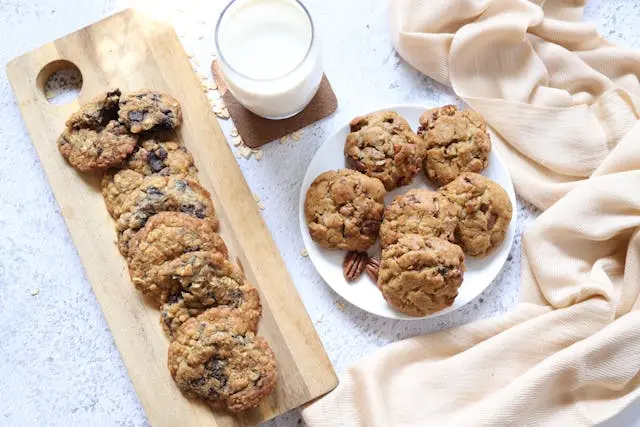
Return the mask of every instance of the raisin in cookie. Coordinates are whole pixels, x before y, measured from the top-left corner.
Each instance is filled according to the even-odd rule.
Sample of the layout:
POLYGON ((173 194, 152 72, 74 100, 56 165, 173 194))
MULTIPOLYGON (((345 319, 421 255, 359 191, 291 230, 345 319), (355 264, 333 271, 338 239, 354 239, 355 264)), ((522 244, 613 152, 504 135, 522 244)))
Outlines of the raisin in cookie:
POLYGON ((168 177, 153 175, 144 178, 142 184, 131 193, 122 203, 122 213, 116 221, 116 230, 118 234, 118 245, 121 252, 125 257, 127 256, 129 243, 134 234, 143 227, 148 219, 159 212, 182 212, 197 218, 210 220, 215 231, 219 225, 209 193, 194 180, 178 176, 172 176, 168 177))
POLYGON ((128 245, 128 266, 132 282, 138 289, 155 298, 158 304, 164 302, 167 296, 175 291, 175 279, 171 277, 162 279, 159 274, 159 270, 166 264, 187 253, 199 251, 209 251, 219 253, 226 258, 228 253, 225 243, 217 233, 213 223, 205 219, 200 219, 181 212, 161 212, 150 218, 142 229, 133 236, 128 245))
POLYGON ((371 114, 353 119, 350 123, 351 132, 347 137, 344 154, 353 166, 359 171, 369 176, 380 179, 388 191, 411 183, 418 172, 425 154, 424 141, 413 132, 407 122, 395 112, 385 111, 371 114))
POLYGON ((126 161, 122 169, 114 169, 107 172, 104 176, 102 182, 102 193, 108 210, 113 217, 117 219, 122 213, 123 206, 122 202, 136 189, 141 185, 145 176, 156 175, 168 176, 173 174, 195 178, 197 171, 192 157, 185 147, 176 142, 170 141, 159 141, 153 137, 142 141, 134 152, 126 161))
POLYGON ((426 189, 413 189, 402 195, 396 196, 391 204, 387 206, 380 229, 381 246, 384 248, 397 242, 402 235, 414 233, 429 237, 438 237, 453 242, 455 238, 454 234, 458 220, 459 207, 440 194, 426 189))
POLYGON ((163 328, 170 338, 188 317, 196 316, 212 307, 226 307, 235 309, 247 323, 249 329, 255 333, 262 311, 259 294, 256 288, 249 284, 241 270, 219 253, 201 251, 184 255, 163 267, 160 275, 171 279, 179 285, 180 291, 173 294, 161 308, 163 328))
POLYGON ((443 239, 412 234, 400 236, 398 242, 388 247, 382 251, 378 282, 378 286, 386 301, 397 310, 411 316, 424 316, 441 310, 453 304, 463 279, 464 267, 464 253, 460 247, 443 239))
POLYGON ((121 122, 125 124, 130 131, 135 134, 154 129, 173 129, 180 126, 182 119, 181 107, 178 101, 169 95, 145 89, 134 92, 123 94, 120 98, 118 115, 121 122))
POLYGON ((71 166, 83 172, 91 172, 98 171, 121 165, 124 160, 134 149, 137 143, 137 136, 129 133, 126 127, 118 121, 118 104, 120 97, 120 91, 116 89, 96 97, 71 116, 66 123, 66 127, 57 141, 59 151, 67 160, 71 166))
POLYGON ((224 408, 234 412, 239 412, 256 406, 275 389, 277 381, 277 367, 275 357, 267 342, 248 328, 245 321, 231 309, 209 309, 196 318, 189 319, 177 332, 169 348, 168 359, 169 370, 178 387, 189 397, 201 398, 215 408, 224 408))
POLYGON ((474 172, 479 173, 487 167, 491 148, 490 136, 487 131, 487 125, 482 116, 472 110, 460 111, 453 105, 448 105, 443 107, 432 109, 424 113, 419 119, 420 125, 418 133, 426 142, 427 152, 423 165, 424 170, 428 177, 439 185, 446 185, 463 172, 474 172))
POLYGON ((335 171, 328 171, 318 176, 313 182, 307 192, 305 203, 305 215, 311 237, 318 244, 326 248, 333 248, 346 250, 363 251, 375 243, 384 211, 384 197, 386 193, 384 186, 378 179, 371 178, 359 172, 347 169, 335 171))
POLYGON ((456 231, 456 240, 469 255, 476 256, 485 256, 501 244, 504 239, 512 217, 512 205, 507 194, 501 186, 480 174, 470 173, 464 173, 440 190, 442 194, 461 207, 458 224, 456 231))

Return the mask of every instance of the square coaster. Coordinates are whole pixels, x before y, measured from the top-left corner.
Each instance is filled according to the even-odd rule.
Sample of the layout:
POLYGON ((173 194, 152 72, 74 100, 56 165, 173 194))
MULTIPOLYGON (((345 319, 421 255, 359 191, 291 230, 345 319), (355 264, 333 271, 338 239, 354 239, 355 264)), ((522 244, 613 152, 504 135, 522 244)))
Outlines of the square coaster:
POLYGON ((229 91, 218 67, 217 61, 213 60, 211 67, 213 76, 217 84, 219 91, 239 134, 246 145, 251 148, 257 148, 267 143, 281 138, 320 120, 325 118, 337 110, 337 98, 327 78, 324 74, 318 91, 307 107, 302 111, 291 118, 280 120, 272 120, 263 118, 254 114, 242 106, 229 91))

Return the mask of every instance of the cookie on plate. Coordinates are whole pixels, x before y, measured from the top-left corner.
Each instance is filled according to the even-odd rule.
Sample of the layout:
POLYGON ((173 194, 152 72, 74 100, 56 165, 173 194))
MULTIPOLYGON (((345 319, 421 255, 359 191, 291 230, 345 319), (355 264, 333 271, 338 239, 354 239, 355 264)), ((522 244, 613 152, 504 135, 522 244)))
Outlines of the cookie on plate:
POLYGON ((137 91, 123 94, 120 98, 118 115, 121 121, 132 133, 136 134, 144 131, 168 129, 174 129, 180 126, 182 119, 182 114, 180 105, 178 101, 169 95, 155 91, 144 89, 137 91))
POLYGON ((344 153, 350 163, 357 170, 369 176, 380 179, 388 192, 400 186, 410 184, 420 169, 422 161, 426 153, 423 140, 412 131, 406 120, 393 111, 383 111, 355 118, 350 123, 350 133, 347 137, 344 153))
POLYGON ((463 250, 458 246, 443 239, 412 234, 407 234, 400 237, 396 243, 384 249, 381 256, 378 282, 378 286, 386 301, 397 310, 408 315, 419 317, 437 312, 453 304, 462 281, 465 268, 463 250))
POLYGON ((262 312, 259 294, 256 288, 249 284, 241 270, 219 253, 201 251, 186 254, 162 267, 160 275, 175 282, 180 290, 174 293, 161 308, 161 317, 163 327, 168 336, 172 337, 175 332, 189 317, 193 317, 213 307, 226 307, 235 309, 245 321, 250 331, 255 332, 262 312))
POLYGON ((423 165, 426 175, 438 185, 446 185, 463 172, 482 172, 488 165, 491 144, 486 122, 481 115, 471 110, 460 111, 454 105, 448 105, 443 107, 431 109, 423 114, 419 119, 420 125, 418 133, 426 142, 427 150, 423 165))
POLYGON ((384 199, 386 192, 384 187, 380 180, 369 177, 359 172, 347 169, 343 169, 336 171, 328 171, 318 176, 313 182, 307 191, 304 208, 306 219, 311 237, 321 247, 354 251, 364 251, 376 242, 384 210, 384 199))
POLYGON ((486 256, 503 242, 512 217, 512 204, 505 190, 497 183, 481 175, 469 172, 461 175, 446 186, 441 188, 440 192, 461 208, 456 233, 456 240, 466 253, 473 256, 486 256))
POLYGON ((121 206, 122 213, 116 221, 116 230, 118 234, 118 246, 122 254, 127 257, 129 243, 134 234, 143 227, 148 219, 159 212, 182 212, 197 218, 206 219, 211 222, 213 229, 217 231, 219 222, 215 214, 215 210, 208 191, 194 180, 180 176, 167 176, 152 175, 144 178, 142 184, 126 197, 121 206))
POLYGON ((174 278, 161 276, 160 271, 164 265, 187 253, 199 251, 208 251, 220 253, 224 258, 229 255, 225 244, 221 237, 216 233, 215 224, 205 219, 200 219, 181 212, 160 212, 150 218, 142 229, 133 236, 128 245, 128 264, 131 281, 139 290, 148 295, 159 304, 163 303, 170 295, 179 289, 174 278))
POLYGON ((459 207, 440 194, 426 189, 414 189, 395 197, 392 203, 386 207, 384 217, 380 229, 380 235, 381 247, 384 248, 397 242, 402 235, 416 233, 424 236, 441 238, 455 243, 454 234, 458 220, 459 207))
POLYGON ((261 337, 256 336, 247 325, 246 321, 232 309, 222 309, 217 308, 208 310, 196 318, 189 319, 177 332, 169 347, 168 364, 171 375, 180 389, 188 396, 202 399, 215 408, 224 408, 234 412, 240 412, 256 406, 275 389, 277 382, 277 366, 275 357, 267 342, 261 337))
POLYGON ((105 174, 102 181, 102 193, 108 210, 113 217, 117 219, 121 214, 124 207, 122 202, 136 189, 141 185, 145 176, 156 175, 166 176, 173 175, 179 175, 195 178, 197 173, 192 156, 183 145, 173 141, 161 141, 153 137, 142 140, 138 147, 125 162, 122 169, 112 169, 105 174))
POLYGON ((121 95, 118 88, 98 96, 86 104, 82 106, 80 110, 73 114, 66 123, 66 127, 58 139, 57 144, 59 151, 67 160, 71 166, 83 172, 92 172, 104 170, 120 165, 136 146, 138 137, 129 133, 126 127, 118 121, 118 103, 121 95))

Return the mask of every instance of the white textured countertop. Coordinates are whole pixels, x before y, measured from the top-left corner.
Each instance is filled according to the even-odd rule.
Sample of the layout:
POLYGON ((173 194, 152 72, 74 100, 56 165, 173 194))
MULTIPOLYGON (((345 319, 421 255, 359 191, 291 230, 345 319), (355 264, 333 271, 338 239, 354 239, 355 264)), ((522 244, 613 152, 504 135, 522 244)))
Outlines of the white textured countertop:
MULTIPOLYGON (((147 421, 93 293, 20 116, 5 73, 0 74, 0 275, 0 426, 81 425, 147 425, 147 421)), ((238 159, 251 189, 262 199, 264 216, 337 373, 384 344, 504 312, 516 302, 518 292, 521 231, 534 214, 521 200, 517 210, 518 235, 509 260, 499 278, 477 299, 458 312, 430 321, 395 321, 370 315, 342 300, 321 279, 309 261, 300 254, 303 247, 297 220, 298 195, 303 174, 315 151, 328 135, 355 115, 394 104, 410 103, 428 106, 456 102, 452 91, 426 78, 400 60, 391 47, 387 30, 386 1, 306 0, 322 40, 325 69, 339 100, 338 112, 330 118, 305 130, 300 141, 265 146, 262 161, 238 159)), ((205 74, 213 55, 213 29, 223 1, 115 1, 0 0, 0 64, 6 64, 10 59, 127 7, 137 7, 172 19, 187 51, 193 52, 205 74)), ((640 4, 633 0, 590 0, 586 17, 597 24, 603 36, 616 43, 640 48, 640 4)), ((273 421, 271 425, 297 425, 302 423, 296 410, 273 421)), ((639 410, 625 413, 614 425, 631 425, 639 410)), ((232 124, 224 122, 223 127, 228 134, 232 124)))

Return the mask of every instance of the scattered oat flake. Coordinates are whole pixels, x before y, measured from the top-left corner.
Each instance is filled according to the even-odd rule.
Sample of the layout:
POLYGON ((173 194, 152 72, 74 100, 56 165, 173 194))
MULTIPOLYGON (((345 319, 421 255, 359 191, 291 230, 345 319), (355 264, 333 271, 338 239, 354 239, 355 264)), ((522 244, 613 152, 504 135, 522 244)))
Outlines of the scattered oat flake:
POLYGON ((257 205, 260 210, 264 210, 265 208, 264 204, 262 202, 258 202, 257 205))
POLYGON ((303 131, 301 130, 299 130, 292 133, 291 136, 294 141, 299 141, 303 133, 303 131))
POLYGON ((252 193, 253 197, 256 202, 259 202, 260 201, 260 197, 255 193, 252 193))
POLYGON ((230 136, 234 137, 238 137, 239 134, 237 129, 235 128, 236 127, 232 128, 230 132, 230 136))
POLYGON ((244 145, 243 145, 239 147, 239 151, 240 155, 246 159, 250 157, 252 153, 251 149, 248 147, 244 145))
POLYGON ((35 288, 30 291, 30 293, 33 297, 34 296, 38 295, 40 291, 39 288, 35 288))
POLYGON ((241 137, 236 137, 232 139, 232 144, 235 146, 240 146, 243 142, 241 137))
POLYGON ((309 255, 307 249, 305 248, 304 250, 303 248, 300 254, 303 257, 308 257, 309 255))
POLYGON ((335 304, 338 309, 343 310, 344 310, 345 306, 344 304, 338 301, 336 301, 335 304))
POLYGON ((190 57, 190 59, 194 57, 194 54, 192 52, 188 52, 187 55, 189 59, 190 57))
POLYGON ((282 144, 286 143, 289 137, 289 135, 286 135, 281 138, 280 139, 280 144, 282 144))
POLYGON ((254 150, 253 152, 256 159, 256 160, 260 161, 263 157, 263 153, 262 150, 254 150))

